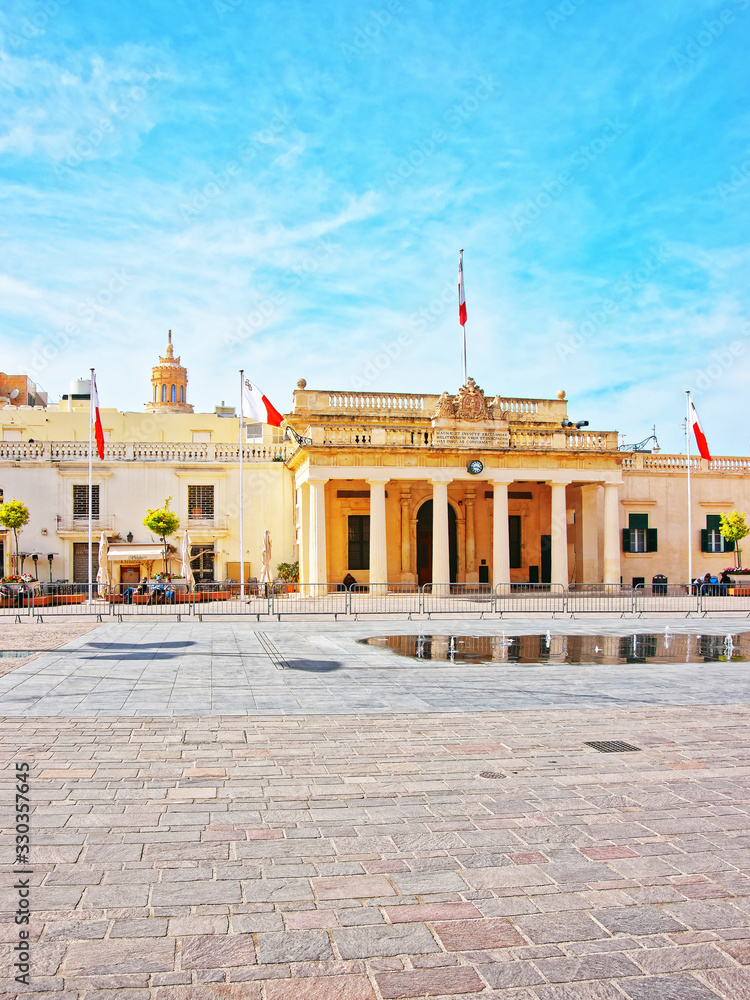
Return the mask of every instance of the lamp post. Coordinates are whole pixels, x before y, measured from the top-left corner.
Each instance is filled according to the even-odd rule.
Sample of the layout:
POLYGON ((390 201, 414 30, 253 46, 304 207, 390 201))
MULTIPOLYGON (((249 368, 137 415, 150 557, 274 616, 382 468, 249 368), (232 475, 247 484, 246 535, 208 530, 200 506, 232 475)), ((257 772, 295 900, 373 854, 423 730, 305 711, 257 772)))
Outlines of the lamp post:
POLYGON ((49 563, 49 567, 50 583, 52 583, 52 564, 54 556, 54 553, 48 553, 47 558, 49 563))
POLYGON ((37 553, 33 553, 32 558, 34 565, 34 576, 38 581, 38 559, 39 557, 37 553))

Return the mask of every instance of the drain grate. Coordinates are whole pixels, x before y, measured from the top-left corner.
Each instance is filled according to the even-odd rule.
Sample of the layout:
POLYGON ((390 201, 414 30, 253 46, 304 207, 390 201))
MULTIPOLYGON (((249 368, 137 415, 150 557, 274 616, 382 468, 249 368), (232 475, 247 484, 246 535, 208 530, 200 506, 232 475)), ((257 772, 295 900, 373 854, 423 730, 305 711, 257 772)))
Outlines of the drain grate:
POLYGON ((482 771, 484 772, 480 772, 480 777, 487 779, 502 779, 507 776, 502 772, 482 771))
POLYGON ((635 746, 621 741, 612 740, 610 741, 585 741, 585 745, 592 747, 599 752, 606 753, 635 752, 640 752, 641 748, 635 746))

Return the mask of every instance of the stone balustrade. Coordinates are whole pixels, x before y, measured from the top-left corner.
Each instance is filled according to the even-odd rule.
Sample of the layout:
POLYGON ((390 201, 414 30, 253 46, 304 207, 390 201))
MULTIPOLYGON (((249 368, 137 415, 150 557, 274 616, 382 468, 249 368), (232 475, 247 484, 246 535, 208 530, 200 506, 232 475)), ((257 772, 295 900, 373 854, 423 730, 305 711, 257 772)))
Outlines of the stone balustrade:
MULTIPOLYGON (((235 463, 239 461, 239 444, 173 443, 114 442, 105 444, 104 462, 131 461, 173 463, 196 462, 212 462, 235 463)), ((18 462, 31 461, 64 462, 77 462, 88 461, 88 442, 42 442, 0 441, 0 461, 18 462)), ((291 451, 287 444, 271 445, 244 445, 243 462, 285 461, 291 451)), ((95 462, 99 461, 95 454, 95 462)))

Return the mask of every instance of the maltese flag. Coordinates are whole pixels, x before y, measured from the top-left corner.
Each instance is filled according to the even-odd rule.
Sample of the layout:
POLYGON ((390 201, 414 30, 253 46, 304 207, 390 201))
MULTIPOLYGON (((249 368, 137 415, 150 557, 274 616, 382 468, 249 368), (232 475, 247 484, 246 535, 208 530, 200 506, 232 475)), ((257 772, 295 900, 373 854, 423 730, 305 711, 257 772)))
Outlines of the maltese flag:
POLYGON ((265 423, 275 426, 281 426, 284 418, 273 406, 267 398, 260 390, 247 379, 243 377, 242 394, 242 416, 261 423, 265 423))
POLYGON ((463 269, 463 249, 460 253, 458 276, 459 315, 459 319, 460 325, 464 326, 467 319, 467 312, 465 300, 465 295, 463 269))
POLYGON ((702 458, 708 461, 712 461, 707 441, 702 429, 695 407, 691 399, 690 404, 690 420, 697 444, 699 452, 702 458))
POLYGON ((104 460, 104 437, 100 414, 98 395, 95 376, 94 375, 92 388, 93 390, 92 395, 93 425, 94 435, 96 443, 98 456, 100 460, 104 460))

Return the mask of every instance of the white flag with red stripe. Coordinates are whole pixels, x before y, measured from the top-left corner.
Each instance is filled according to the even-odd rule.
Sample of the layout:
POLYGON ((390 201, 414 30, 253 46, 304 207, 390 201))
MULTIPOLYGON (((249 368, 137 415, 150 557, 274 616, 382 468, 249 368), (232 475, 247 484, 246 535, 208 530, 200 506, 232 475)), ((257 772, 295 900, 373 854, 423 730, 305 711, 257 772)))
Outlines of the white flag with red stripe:
POLYGON ((280 427, 284 419, 261 391, 247 379, 243 377, 242 394, 242 417, 280 427))
POLYGON ((92 378, 92 411, 94 436, 96 443, 98 456, 100 460, 104 460, 104 437, 100 414, 98 395, 95 376, 92 378))
POLYGON ((465 295, 463 269, 463 250, 460 251, 458 278, 459 313, 459 319, 460 325, 464 326, 467 319, 467 312, 465 300, 465 295))
POLYGON ((711 457, 707 441, 701 426, 695 407, 691 399, 690 404, 690 420, 697 444, 699 452, 702 458, 711 462, 711 457))

